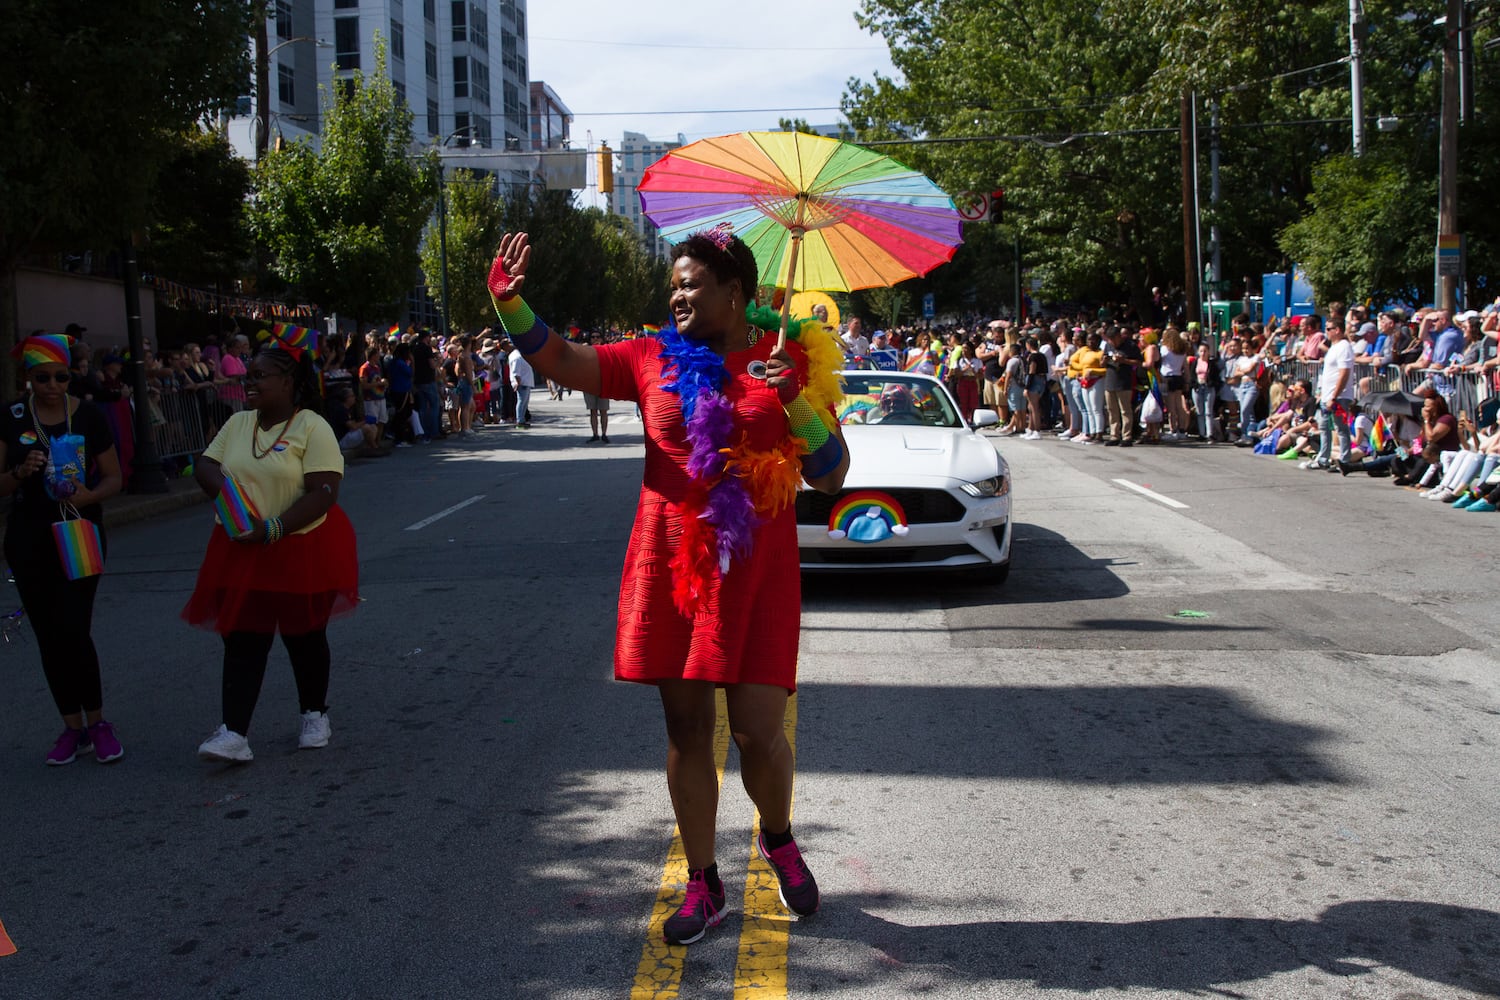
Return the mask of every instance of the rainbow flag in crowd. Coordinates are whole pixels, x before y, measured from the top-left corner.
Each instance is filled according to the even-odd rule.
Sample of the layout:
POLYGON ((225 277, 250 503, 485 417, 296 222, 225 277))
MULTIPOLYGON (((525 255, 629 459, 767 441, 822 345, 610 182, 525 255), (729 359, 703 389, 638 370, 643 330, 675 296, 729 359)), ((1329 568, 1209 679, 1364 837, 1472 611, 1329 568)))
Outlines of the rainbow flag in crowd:
POLYGON ((401 332, 401 328, 399 323, 394 323, 388 328, 387 335, 389 337, 395 337, 399 336, 401 332))
POLYGON ((1163 396, 1156 371, 1147 370, 1147 375, 1149 391, 1159 404, 1163 402, 1163 396))
POLYGON ((644 324, 641 329, 644 336, 655 337, 660 334, 660 326, 652 324, 644 324))
POLYGON ((271 328, 271 335, 285 346, 291 347, 317 354, 318 332, 314 328, 296 326, 289 324, 273 324, 271 328))
POLYGON ((1370 430, 1369 437, 1373 454, 1379 455, 1390 438, 1389 431, 1384 420, 1384 415, 1380 414, 1376 418, 1370 430))
POLYGON ((905 372, 913 372, 924 363, 936 363, 935 353, 930 350, 922 354, 914 354, 907 361, 904 366, 905 372))

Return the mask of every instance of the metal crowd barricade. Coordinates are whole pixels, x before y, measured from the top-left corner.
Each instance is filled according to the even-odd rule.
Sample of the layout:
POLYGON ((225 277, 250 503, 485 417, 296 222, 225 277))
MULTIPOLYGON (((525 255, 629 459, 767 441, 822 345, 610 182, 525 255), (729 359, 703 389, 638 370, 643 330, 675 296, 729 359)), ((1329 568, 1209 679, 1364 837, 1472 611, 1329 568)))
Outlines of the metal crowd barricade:
POLYGON ((212 415, 221 406, 213 389, 178 388, 164 391, 151 397, 151 419, 158 453, 162 459, 197 455, 205 449, 210 439, 209 429, 212 415))
MULTIPOLYGON (((1447 390, 1442 393, 1454 413, 1465 412, 1472 414, 1486 401, 1497 394, 1491 376, 1483 372, 1461 372, 1445 376, 1442 369, 1416 369, 1408 371, 1396 365, 1355 364, 1353 374, 1360 393, 1401 390, 1415 394, 1430 385, 1447 390)), ((1321 363, 1293 359, 1277 361, 1271 365, 1279 381, 1291 382, 1304 378, 1310 381, 1316 391, 1321 373, 1321 363)))

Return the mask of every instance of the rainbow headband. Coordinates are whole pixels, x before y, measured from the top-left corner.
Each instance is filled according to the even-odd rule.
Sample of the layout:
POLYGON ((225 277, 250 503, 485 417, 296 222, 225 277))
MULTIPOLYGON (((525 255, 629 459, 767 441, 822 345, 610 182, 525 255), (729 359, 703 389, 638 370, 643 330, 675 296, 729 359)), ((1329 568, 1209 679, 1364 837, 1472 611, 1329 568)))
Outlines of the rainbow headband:
POLYGON ((65 335, 55 334, 40 334, 28 337, 17 345, 11 352, 13 357, 22 360, 24 367, 28 370, 41 364, 59 364, 69 368, 71 364, 71 349, 74 339, 65 335))

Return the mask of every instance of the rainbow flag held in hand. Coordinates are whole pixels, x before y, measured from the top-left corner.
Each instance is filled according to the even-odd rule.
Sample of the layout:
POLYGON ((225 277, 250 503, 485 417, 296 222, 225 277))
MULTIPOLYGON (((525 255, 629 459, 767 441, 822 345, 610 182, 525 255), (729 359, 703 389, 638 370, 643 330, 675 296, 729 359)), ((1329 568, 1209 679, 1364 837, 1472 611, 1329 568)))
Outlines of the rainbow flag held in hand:
POLYGON ((1372 450, 1372 454, 1380 454, 1390 439, 1390 435, 1382 414, 1377 416, 1370 430, 1369 437, 1372 450))
POLYGON ((398 337, 402 331, 399 323, 394 323, 388 328, 387 335, 389 337, 398 337))
POLYGON ((642 334, 649 337, 657 337, 660 333, 660 326, 652 324, 644 324, 641 329, 642 334))

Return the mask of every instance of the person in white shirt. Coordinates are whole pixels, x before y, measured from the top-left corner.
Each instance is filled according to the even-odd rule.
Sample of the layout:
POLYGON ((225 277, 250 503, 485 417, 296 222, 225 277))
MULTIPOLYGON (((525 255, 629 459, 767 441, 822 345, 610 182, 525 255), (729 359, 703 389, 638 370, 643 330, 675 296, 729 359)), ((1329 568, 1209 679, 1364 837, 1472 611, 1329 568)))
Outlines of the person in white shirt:
POLYGON ((512 350, 508 358, 512 384, 517 394, 516 413, 516 426, 523 428, 530 428, 529 400, 533 386, 533 369, 520 350, 512 350))
POLYGON ((864 336, 862 328, 862 321, 856 316, 849 321, 847 330, 842 337, 846 354, 855 357, 867 356, 870 349, 870 340, 864 336))
POLYGON ((1354 351, 1342 325, 1330 325, 1327 332, 1328 348, 1322 360, 1322 369, 1319 380, 1319 411, 1321 426, 1320 444, 1316 458, 1303 467, 1337 471, 1343 464, 1351 461, 1352 437, 1347 421, 1350 417, 1355 393, 1355 381, 1353 375, 1354 351), (1339 437, 1339 455, 1336 466, 1330 462, 1334 434, 1339 437))

